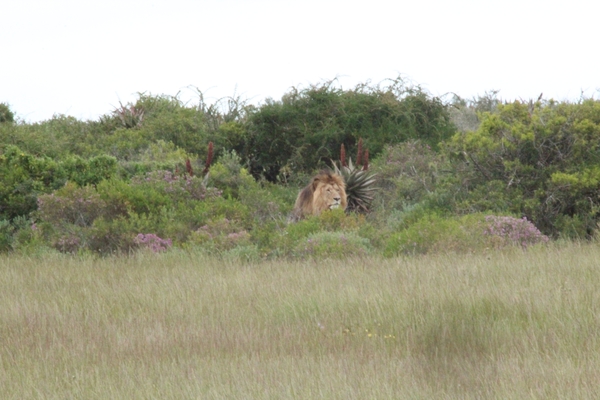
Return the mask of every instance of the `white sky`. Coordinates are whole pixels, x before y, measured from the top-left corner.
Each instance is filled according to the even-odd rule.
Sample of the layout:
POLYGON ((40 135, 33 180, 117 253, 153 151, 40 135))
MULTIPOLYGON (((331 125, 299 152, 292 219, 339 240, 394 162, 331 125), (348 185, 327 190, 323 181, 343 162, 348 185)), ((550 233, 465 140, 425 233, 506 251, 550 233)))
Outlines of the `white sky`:
POLYGON ((183 100, 196 98, 191 86, 200 89, 209 101, 236 94, 258 105, 268 96, 278 100, 291 86, 304 87, 337 77, 344 89, 369 80, 374 83, 401 75, 436 95, 452 92, 468 98, 496 89, 503 99, 536 98, 543 92, 545 98, 576 100, 582 94, 597 97, 600 89, 600 4, 594 0, 547 1, 529 0, 415 0, 411 1, 293 0, 169 0, 165 1, 111 0, 5 0, 0 8, 0 102, 6 102, 21 120, 33 122, 49 119, 55 114, 67 114, 85 120, 109 113, 120 102, 134 101, 137 93, 176 95, 179 91, 183 100))

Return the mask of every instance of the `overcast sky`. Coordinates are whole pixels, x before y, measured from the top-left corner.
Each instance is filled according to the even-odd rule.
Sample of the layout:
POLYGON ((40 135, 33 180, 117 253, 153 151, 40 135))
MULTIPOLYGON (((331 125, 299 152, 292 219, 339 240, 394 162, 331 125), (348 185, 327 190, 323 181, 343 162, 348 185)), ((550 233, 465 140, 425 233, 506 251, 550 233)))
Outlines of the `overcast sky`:
POLYGON ((235 94, 258 105, 267 97, 278 99, 292 86, 305 87, 335 78, 346 89, 366 80, 375 83, 400 76, 419 84, 435 96, 451 92, 469 98, 491 90, 499 90, 503 99, 536 98, 543 92, 545 98, 577 100, 581 93, 598 98, 600 86, 599 16, 600 6, 593 0, 547 1, 529 0, 416 0, 412 1, 290 0, 196 0, 141 1, 133 0, 6 0, 0 9, 0 102, 8 103, 19 119, 30 122, 45 120, 56 114, 71 115, 79 119, 96 119, 119 105, 136 99, 136 93, 179 95, 185 100, 196 98, 193 88, 201 90, 209 101, 235 94))

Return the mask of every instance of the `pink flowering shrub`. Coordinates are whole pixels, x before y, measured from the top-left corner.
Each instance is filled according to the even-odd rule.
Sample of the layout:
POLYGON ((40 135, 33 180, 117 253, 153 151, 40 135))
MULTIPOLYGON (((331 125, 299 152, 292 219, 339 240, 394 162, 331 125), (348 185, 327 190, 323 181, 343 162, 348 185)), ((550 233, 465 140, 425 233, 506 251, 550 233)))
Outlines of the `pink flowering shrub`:
POLYGON ((171 239, 163 239, 158 236, 154 234, 145 234, 140 233, 136 237, 133 242, 141 248, 146 248, 150 250, 155 253, 163 252, 168 250, 172 245, 171 239))
POLYGON ((483 234, 492 239, 493 243, 496 247, 501 247, 507 245, 518 245, 525 248, 532 244, 548 242, 549 238, 541 233, 533 224, 524 217, 520 219, 512 217, 502 216, 495 216, 491 215, 485 217, 486 227, 483 234))
POLYGON ((81 246, 81 239, 75 235, 71 234, 72 235, 67 235, 60 237, 55 243, 54 241, 53 247, 60 251, 64 253, 76 253, 81 246))

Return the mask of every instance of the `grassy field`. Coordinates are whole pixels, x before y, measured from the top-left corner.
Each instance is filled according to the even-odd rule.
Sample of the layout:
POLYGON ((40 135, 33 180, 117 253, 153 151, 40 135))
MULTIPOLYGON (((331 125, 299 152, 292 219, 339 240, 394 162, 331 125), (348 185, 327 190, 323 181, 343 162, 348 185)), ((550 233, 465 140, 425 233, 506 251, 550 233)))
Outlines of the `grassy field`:
POLYGON ((505 399, 596 398, 600 374, 600 249, 597 245, 562 244, 522 251, 514 250, 476 255, 433 256, 385 260, 355 259, 345 261, 265 262, 257 264, 238 264, 179 253, 100 259, 48 255, 44 257, 0 255, 0 391, 3 399, 298 399, 500 398, 505 399))

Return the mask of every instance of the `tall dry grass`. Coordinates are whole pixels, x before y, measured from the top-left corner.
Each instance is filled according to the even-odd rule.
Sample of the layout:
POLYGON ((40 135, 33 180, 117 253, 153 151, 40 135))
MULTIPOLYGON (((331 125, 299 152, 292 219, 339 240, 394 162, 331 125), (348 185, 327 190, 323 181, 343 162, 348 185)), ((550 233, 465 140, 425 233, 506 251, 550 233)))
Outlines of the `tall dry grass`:
POLYGON ((335 399, 467 398, 596 398, 600 372, 600 250, 594 245, 569 244, 478 255, 431 256, 390 260, 356 259, 347 261, 265 262, 257 264, 235 264, 178 253, 99 259, 48 255, 44 257, 0 256, 0 392, 4 399, 158 399, 324 398, 335 399))

